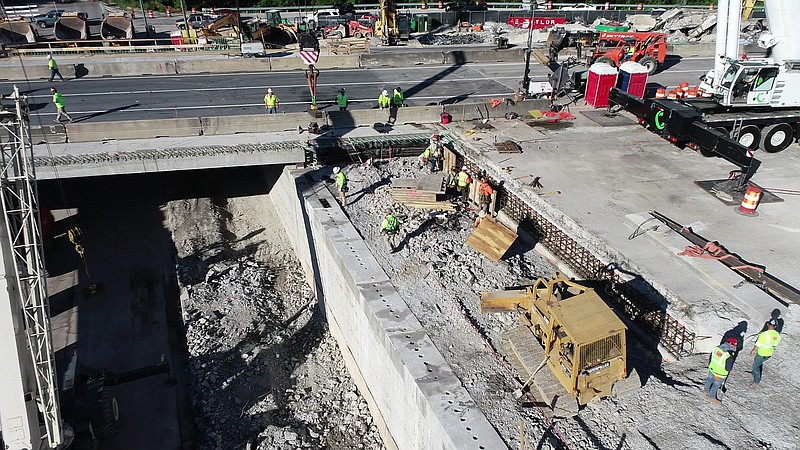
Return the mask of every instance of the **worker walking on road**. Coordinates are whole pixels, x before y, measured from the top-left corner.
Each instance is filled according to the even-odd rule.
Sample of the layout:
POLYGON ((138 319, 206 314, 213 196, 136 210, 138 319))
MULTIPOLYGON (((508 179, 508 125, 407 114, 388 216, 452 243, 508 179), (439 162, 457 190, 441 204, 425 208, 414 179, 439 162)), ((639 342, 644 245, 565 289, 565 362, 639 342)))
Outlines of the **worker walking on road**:
POLYGON ((773 355, 775 347, 780 343, 781 339, 780 334, 776 331, 777 325, 777 320, 774 317, 767 322, 767 330, 760 333, 757 338, 754 348, 751 350, 750 355, 756 354, 753 362, 752 369, 753 381, 751 386, 758 386, 761 380, 762 375, 763 365, 773 355))
POLYGON ((264 98, 265 106, 269 114, 273 114, 277 112, 279 105, 279 98, 274 94, 272 89, 268 87, 267 93, 264 98))
POLYGON ((339 191, 339 195, 340 201, 342 206, 346 206, 346 192, 349 190, 347 185, 348 181, 345 173, 338 167, 333 167, 333 174, 335 175, 335 179, 336 185, 339 191))
POLYGON ((708 367, 709 372, 704 385, 704 391, 712 403, 720 403, 718 396, 718 391, 725 381, 733 365, 734 360, 732 356, 737 348, 738 342, 735 338, 728 338, 725 342, 714 348, 710 355, 708 367))
POLYGON ((492 200, 493 190, 488 181, 485 177, 481 177, 479 187, 478 185, 479 203, 482 211, 489 213, 489 207, 492 200))
POLYGON ((391 99, 388 94, 388 90, 383 90, 378 98, 378 105, 380 109, 381 110, 385 110, 389 108, 391 103, 391 99))
POLYGON ((400 226, 399 220, 394 216, 391 208, 386 208, 386 216, 383 221, 381 227, 381 232, 384 236, 384 240, 390 253, 394 253, 396 246, 395 240, 400 226))
POLYGON ((53 94, 52 101, 56 105, 57 109, 57 115, 54 121, 57 123, 61 123, 61 119, 63 115, 70 123, 74 122, 72 118, 67 112, 65 108, 65 103, 62 94, 58 92, 56 88, 51 88, 51 93, 53 94))
POLYGON ((461 196, 461 202, 466 203, 469 195, 469 185, 471 184, 472 180, 467 172, 467 167, 463 166, 457 177, 457 191, 461 196))
POLYGON ((404 101, 404 95, 401 88, 397 86, 394 90, 392 98, 392 105, 390 105, 394 108, 398 108, 403 105, 404 101))
POLYGON ((58 75, 59 79, 63 82, 65 81, 59 70, 58 65, 56 61, 50 53, 47 58, 48 60, 48 67, 50 71, 50 77, 48 81, 53 82, 55 75, 58 75))
POLYGON ((339 92, 336 97, 336 101, 340 111, 346 111, 348 106, 348 98, 345 92, 345 88, 341 88, 339 92))

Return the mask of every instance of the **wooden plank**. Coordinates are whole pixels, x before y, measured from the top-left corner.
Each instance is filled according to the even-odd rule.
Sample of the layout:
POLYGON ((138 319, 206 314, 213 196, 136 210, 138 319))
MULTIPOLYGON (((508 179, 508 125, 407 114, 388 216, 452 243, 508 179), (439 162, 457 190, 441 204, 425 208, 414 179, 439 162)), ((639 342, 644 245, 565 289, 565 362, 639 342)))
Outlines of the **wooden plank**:
POLYGON ((517 234, 513 232, 501 224, 491 217, 486 217, 467 239, 466 243, 477 251, 485 255, 493 261, 499 261, 517 238, 517 234))

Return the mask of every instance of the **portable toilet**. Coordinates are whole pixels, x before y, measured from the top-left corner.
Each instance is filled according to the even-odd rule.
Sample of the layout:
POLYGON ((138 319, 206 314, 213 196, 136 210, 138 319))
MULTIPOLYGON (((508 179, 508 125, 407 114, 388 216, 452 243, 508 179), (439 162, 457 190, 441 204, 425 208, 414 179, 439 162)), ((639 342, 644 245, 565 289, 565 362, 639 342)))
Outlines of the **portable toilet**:
POLYGON ((630 61, 623 63, 620 67, 617 79, 616 87, 623 91, 640 98, 644 98, 647 83, 648 71, 646 67, 636 62, 630 61))
POLYGON ((609 96, 611 88, 616 85, 617 77, 618 72, 616 68, 606 63, 600 62, 589 67, 586 85, 585 98, 586 103, 596 108, 607 107, 609 103, 609 96))

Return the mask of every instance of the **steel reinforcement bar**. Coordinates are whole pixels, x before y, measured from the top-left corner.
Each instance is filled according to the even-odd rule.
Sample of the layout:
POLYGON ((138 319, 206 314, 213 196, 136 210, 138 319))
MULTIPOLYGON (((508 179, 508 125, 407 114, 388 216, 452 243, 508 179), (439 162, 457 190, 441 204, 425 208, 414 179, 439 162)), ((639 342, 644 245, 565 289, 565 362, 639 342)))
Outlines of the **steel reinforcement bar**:
POLYGON ((505 187, 501 180, 496 180, 483 168, 474 162, 468 160, 456 150, 458 157, 458 166, 466 165, 472 173, 485 173, 488 180, 497 187, 499 207, 510 217, 517 221, 522 229, 529 233, 575 272, 587 280, 604 282, 608 296, 615 303, 615 307, 642 331, 677 358, 692 354, 696 337, 695 333, 689 330, 666 311, 665 301, 660 303, 654 299, 661 295, 643 278, 614 264, 603 263, 600 258, 566 233, 513 192, 505 187))

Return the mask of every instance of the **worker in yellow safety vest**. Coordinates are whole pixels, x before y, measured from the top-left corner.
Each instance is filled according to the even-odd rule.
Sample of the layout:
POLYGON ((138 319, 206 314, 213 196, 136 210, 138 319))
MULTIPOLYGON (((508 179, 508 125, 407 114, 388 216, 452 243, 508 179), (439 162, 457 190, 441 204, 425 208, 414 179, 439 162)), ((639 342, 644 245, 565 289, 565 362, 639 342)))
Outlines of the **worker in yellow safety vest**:
POLYGON ((264 98, 265 107, 270 115, 276 113, 279 105, 279 99, 273 92, 271 88, 268 88, 267 93, 264 98))
POLYGON ((345 92, 345 88, 341 88, 340 92, 338 93, 336 97, 336 101, 340 111, 346 111, 348 104, 348 98, 345 92))
POLYGON ((457 192, 461 195, 461 201, 466 203, 469 193, 469 185, 471 184, 472 180, 467 172, 467 167, 463 165, 461 172, 459 172, 457 179, 457 184, 456 188, 457 192))
POLYGON ((345 173, 338 167, 333 167, 333 173, 335 176, 335 182, 337 187, 339 191, 339 198, 342 206, 346 206, 346 192, 349 190, 347 185, 348 181, 345 173))
POLYGON ((451 199, 455 197, 458 180, 459 173, 456 167, 455 166, 451 167, 451 168, 447 178, 446 186, 447 188, 447 198, 451 199))
POLYGON ((763 364, 773 355, 775 347, 781 342, 780 332, 776 331, 777 325, 777 320, 773 318, 767 322, 767 330, 760 333, 756 341, 755 346, 751 351, 750 355, 756 354, 753 362, 752 369, 753 381, 751 386, 755 387, 759 385, 762 375, 763 364))
POLYGON ((732 357, 736 350, 738 342, 735 338, 728 338, 725 342, 714 348, 710 355, 708 367, 709 372, 705 382, 704 391, 711 402, 716 403, 720 402, 717 396, 719 388, 722 386, 732 368, 734 360, 732 357))
POLYGON ((378 103, 380 110, 384 110, 390 107, 391 102, 391 98, 389 97, 388 92, 387 90, 383 90, 379 97, 378 98, 378 103))
POLYGON ((396 249, 395 241, 400 225, 399 220, 394 216, 391 208, 386 208, 386 215, 381 225, 381 232, 384 236, 384 240, 390 253, 394 253, 396 249))
POLYGON ((400 87, 396 87, 393 92, 392 101, 392 105, 390 105, 394 108, 397 108, 403 105, 404 99, 404 95, 400 87))
POLYGON ((50 71, 50 75, 49 82, 53 82, 55 75, 58 75, 60 81, 64 82, 64 79, 59 70, 58 65, 56 61, 51 54, 47 56, 48 62, 48 67, 50 71))

